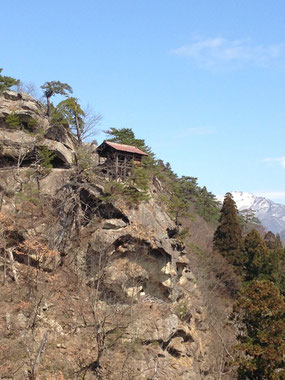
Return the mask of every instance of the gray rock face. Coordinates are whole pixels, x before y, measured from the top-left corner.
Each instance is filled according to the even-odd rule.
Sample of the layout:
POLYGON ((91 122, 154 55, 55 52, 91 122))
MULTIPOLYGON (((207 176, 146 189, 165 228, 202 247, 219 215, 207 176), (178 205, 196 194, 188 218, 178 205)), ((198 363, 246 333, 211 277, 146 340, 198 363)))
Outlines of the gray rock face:
POLYGON ((0 160, 2 156, 3 164, 5 167, 4 158, 9 159, 9 158, 16 163, 35 159, 35 150, 43 147, 47 147, 51 151, 53 151, 58 159, 68 166, 72 164, 74 160, 74 155, 73 151, 65 146, 61 143, 56 141, 45 139, 38 140, 36 136, 27 133, 22 131, 14 130, 8 130, 4 129, 6 130, 1 130, 0 139, 0 160))
MULTIPOLYGON (((156 357, 161 357, 161 366, 169 369, 170 378, 177 376, 182 379, 208 379, 201 376, 198 362, 204 357, 203 340, 208 336, 201 313, 195 311, 194 303, 199 303, 199 293, 194 276, 189 267, 189 262, 179 243, 173 238, 169 238, 169 231, 175 229, 175 225, 164 210, 158 206, 153 195, 149 202, 139 204, 137 208, 129 208, 120 200, 110 203, 104 201, 104 183, 78 184, 72 182, 72 186, 65 185, 63 192, 59 191, 57 197, 65 200, 59 224, 55 226, 53 232, 56 244, 65 252, 67 258, 76 256, 77 270, 80 262, 81 270, 87 274, 87 282, 92 286, 97 283, 99 276, 104 292, 101 303, 112 314, 112 305, 116 304, 116 308, 126 308, 126 314, 133 316, 127 323, 122 338, 123 344, 129 345, 136 341, 145 343, 141 352, 148 352, 148 347, 153 347, 150 362, 156 357), (78 211, 86 213, 81 216, 86 223, 81 228, 80 234, 84 235, 88 232, 88 239, 75 251, 66 238, 75 240, 79 233, 73 220, 69 218, 78 200, 78 211), (180 314, 186 316, 185 322, 179 318, 180 314), (203 328, 197 329, 197 320, 203 328)), ((141 361, 137 361, 135 366, 140 366, 141 361)), ((79 215, 74 218, 78 220, 79 215)))
POLYGON ((65 147, 69 149, 74 150, 75 143, 75 139, 65 127, 61 126, 56 126, 52 127, 49 127, 44 135, 46 139, 52 140, 55 141, 62 143, 65 147))
POLYGON ((18 93, 11 91, 6 91, 1 95, 0 100, 0 121, 4 122, 5 119, 9 114, 14 113, 20 117, 21 121, 28 123, 29 121, 34 120, 40 122, 43 129, 47 129, 48 125, 48 121, 45 115, 45 108, 41 103, 37 101, 31 96, 25 93, 18 93))

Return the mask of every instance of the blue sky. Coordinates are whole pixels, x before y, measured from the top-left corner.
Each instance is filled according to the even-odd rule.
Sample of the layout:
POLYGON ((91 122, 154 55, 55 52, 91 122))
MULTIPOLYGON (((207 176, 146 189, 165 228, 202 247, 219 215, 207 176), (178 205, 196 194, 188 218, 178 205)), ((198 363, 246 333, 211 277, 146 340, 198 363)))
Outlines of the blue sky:
MULTIPOLYGON (((285 203, 285 106, 285 2, 281 0, 171 0, 70 0, 28 1, 10 0, 1 4, 0 39, 0 64, 4 74, 14 76, 25 82, 33 82, 38 87, 46 81, 59 80, 70 84, 83 105, 89 105, 104 116, 99 129, 128 127, 133 129, 138 138, 144 138, 157 156, 170 164, 178 174, 198 177, 199 185, 204 185, 215 194, 220 194, 233 190, 248 191, 265 195, 276 201, 285 203)), ((96 137, 99 143, 105 138, 100 132, 96 137)))

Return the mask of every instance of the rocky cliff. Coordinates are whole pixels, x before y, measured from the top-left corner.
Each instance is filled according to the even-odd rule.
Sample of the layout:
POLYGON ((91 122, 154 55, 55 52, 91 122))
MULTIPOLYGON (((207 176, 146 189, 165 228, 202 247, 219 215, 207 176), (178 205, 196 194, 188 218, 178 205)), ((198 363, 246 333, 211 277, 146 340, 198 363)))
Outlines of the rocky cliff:
POLYGON ((43 106, 27 95, 7 92, 0 99, 0 149, 1 207, 0 214, 1 260, 3 283, 1 290, 1 336, 0 371, 2 379, 175 379, 220 379, 227 360, 224 340, 217 329, 213 330, 205 295, 191 268, 191 252, 175 237, 177 228, 160 202, 161 186, 151 185, 148 201, 135 205, 128 204, 122 197, 110 197, 110 184, 94 166, 91 177, 83 176, 73 164, 76 153, 76 143, 71 133, 63 127, 58 129, 50 125, 43 106), (38 170, 37 151, 44 146, 54 152, 53 169, 42 172, 38 170), (19 116, 21 128, 11 129, 6 117, 13 112, 19 116))

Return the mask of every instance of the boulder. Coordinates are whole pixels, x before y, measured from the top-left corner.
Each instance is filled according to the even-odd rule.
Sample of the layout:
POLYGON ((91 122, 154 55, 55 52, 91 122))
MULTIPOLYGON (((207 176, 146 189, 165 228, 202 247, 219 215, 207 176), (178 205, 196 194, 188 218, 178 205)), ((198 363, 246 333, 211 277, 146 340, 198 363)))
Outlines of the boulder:
POLYGON ((38 127, 39 123, 42 130, 46 130, 49 125, 47 117, 45 115, 45 108, 40 102, 36 100, 31 96, 25 93, 16 92, 12 91, 6 91, 1 95, 0 108, 0 124, 5 125, 5 120, 8 115, 14 113, 19 116, 20 120, 24 123, 28 123, 32 120, 36 121, 38 127))
POLYGON ((49 127, 45 134, 45 138, 51 140, 56 141, 61 143, 66 147, 73 150, 76 144, 76 142, 75 138, 66 127, 62 126, 58 125, 60 126, 53 126, 49 127))
POLYGON ((103 225, 103 229, 108 229, 106 230, 115 229, 119 229, 123 228, 127 226, 127 222, 126 224, 122 219, 109 219, 108 221, 107 219, 103 225))

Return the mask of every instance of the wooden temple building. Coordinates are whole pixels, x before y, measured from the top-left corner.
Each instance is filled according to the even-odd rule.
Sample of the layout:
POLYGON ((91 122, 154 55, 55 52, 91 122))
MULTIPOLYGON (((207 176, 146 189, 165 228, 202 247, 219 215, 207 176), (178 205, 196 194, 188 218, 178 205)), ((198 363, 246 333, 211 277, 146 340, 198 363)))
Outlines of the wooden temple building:
POLYGON ((97 147, 97 152, 99 156, 99 163, 106 172, 108 176, 114 179, 118 179, 119 178, 125 180, 130 174, 131 170, 133 166, 141 166, 142 158, 149 155, 148 154, 134 146, 116 143, 105 140, 101 145, 97 147))

